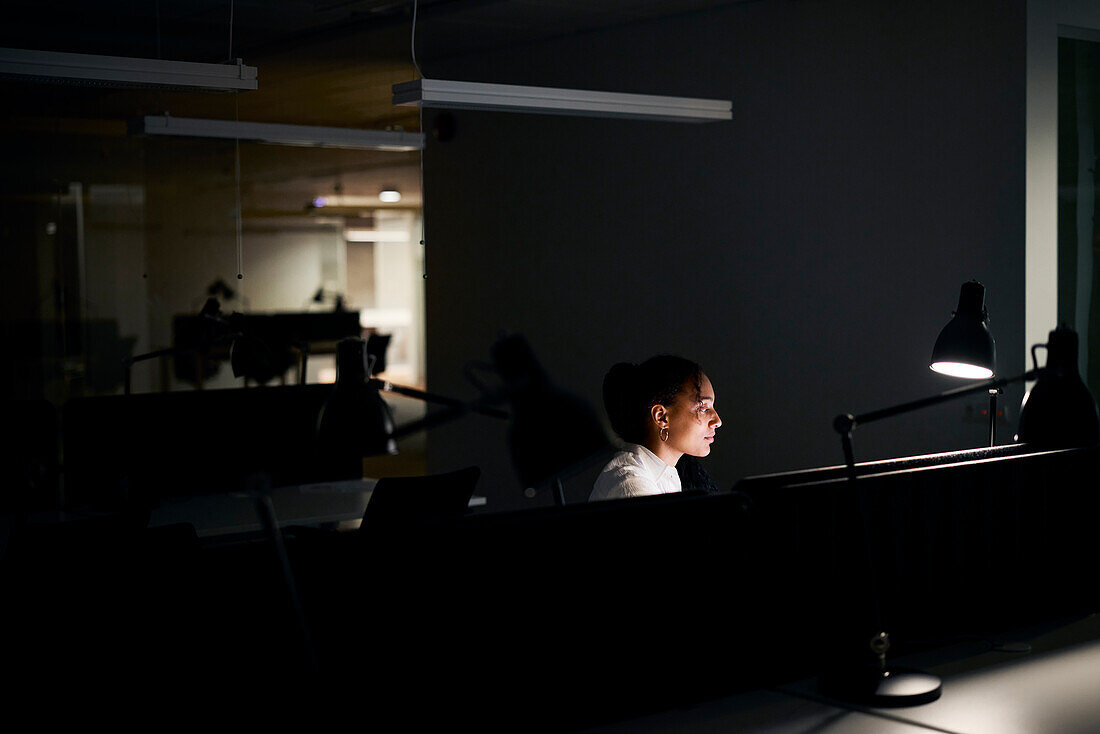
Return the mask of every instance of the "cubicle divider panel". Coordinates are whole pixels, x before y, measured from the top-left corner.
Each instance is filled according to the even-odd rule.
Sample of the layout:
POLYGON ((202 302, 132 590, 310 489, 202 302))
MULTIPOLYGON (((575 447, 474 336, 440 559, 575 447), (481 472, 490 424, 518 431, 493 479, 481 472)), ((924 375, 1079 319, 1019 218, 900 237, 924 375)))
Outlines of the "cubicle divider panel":
POLYGON ((851 578, 848 592, 864 598, 866 627, 880 626, 892 631, 896 643, 914 640, 933 641, 1027 624, 1055 614, 1076 615, 1096 606, 1096 595, 1079 580, 1087 573, 1100 502, 1096 491, 1100 473, 1097 448, 1024 453, 1014 452, 975 461, 929 464, 860 475, 855 482, 836 477, 785 486, 746 479, 737 486, 752 497, 760 533, 791 547, 789 560, 802 571, 803 583, 811 586, 820 578, 822 594, 839 589, 830 578, 851 578))
MULTIPOLYGON (((327 687, 368 696, 372 713, 417 711, 429 695, 436 711, 461 711, 463 721, 540 718, 546 724, 594 721, 682 704, 747 688, 807 677, 866 654, 866 634, 881 622, 892 635, 898 655, 966 635, 987 635, 1095 610, 1097 598, 1091 566, 1097 510, 1097 448, 1018 456, 861 477, 856 491, 847 480, 742 489, 718 496, 670 495, 405 523, 391 531, 306 533, 286 539, 293 575, 285 577, 269 541, 206 545, 188 565, 188 607, 146 608, 147 620, 168 619, 165 627, 145 623, 127 643, 139 650, 180 624, 191 630, 187 673, 210 666, 247 681, 307 673, 314 658, 327 687), (294 583, 307 627, 298 631, 288 579, 294 583), (865 549, 873 549, 870 572, 865 549)), ((124 620, 128 607, 101 600, 105 617, 124 620)), ((159 581, 170 601, 174 583, 166 576, 159 581)))
POLYGON ((1080 580, 1088 570, 1098 500, 1082 481, 1096 485, 1098 451, 1087 449, 1004 457, 861 477, 856 488, 844 479, 789 487, 775 486, 715 496, 664 496, 516 512, 483 514, 386 535, 341 538, 301 568, 304 608, 318 617, 318 649, 342 676, 372 675, 382 690, 427 668, 454 692, 535 706, 549 702, 574 712, 675 705, 706 695, 806 676, 868 657, 867 639, 880 628, 890 632, 898 654, 1084 613, 1095 607, 1096 593, 1080 580), (349 640, 370 653, 364 658, 349 650, 349 640))
POLYGON ((434 694, 489 701, 498 715, 519 707, 551 718, 682 703, 790 673, 791 652, 803 643, 788 625, 804 611, 785 601, 800 596, 783 569, 760 558, 770 550, 753 529, 752 512, 741 496, 729 495, 656 497, 502 513, 479 514, 388 534, 306 539, 295 550, 305 612, 314 619, 320 657, 338 680, 354 680, 397 701, 406 693, 402 680, 444 680, 443 690, 429 683, 434 694))
POLYGON ((59 474, 59 446, 60 442, 58 412, 52 403, 43 399, 26 400, 5 400, 0 403, 0 412, 9 428, 9 433, 0 445, 0 464, 3 468, 0 477, 0 515, 60 509, 59 474))

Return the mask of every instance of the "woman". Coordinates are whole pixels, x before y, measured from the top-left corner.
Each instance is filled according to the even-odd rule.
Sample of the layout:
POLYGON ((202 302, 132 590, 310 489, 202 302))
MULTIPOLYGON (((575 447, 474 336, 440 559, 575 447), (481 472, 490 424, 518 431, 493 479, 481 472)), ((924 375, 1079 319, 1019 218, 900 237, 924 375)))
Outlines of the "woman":
POLYGON ((589 500, 598 500, 679 492, 685 489, 712 492, 716 489, 709 477, 693 458, 707 456, 714 441, 716 430, 722 423, 715 409, 715 393, 711 383, 698 364, 677 356, 659 355, 638 365, 623 363, 615 364, 605 377, 603 385, 604 403, 613 429, 627 444, 603 469, 595 484, 589 500))

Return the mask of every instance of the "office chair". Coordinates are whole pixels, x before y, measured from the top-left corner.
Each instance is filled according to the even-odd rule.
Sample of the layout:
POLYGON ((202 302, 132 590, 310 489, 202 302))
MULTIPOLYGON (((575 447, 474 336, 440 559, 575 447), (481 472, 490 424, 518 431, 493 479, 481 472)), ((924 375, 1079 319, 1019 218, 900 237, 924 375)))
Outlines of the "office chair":
POLYGON ((372 373, 376 375, 384 372, 387 368, 386 354, 393 335, 386 334, 372 333, 367 336, 367 353, 375 357, 372 369, 372 373))

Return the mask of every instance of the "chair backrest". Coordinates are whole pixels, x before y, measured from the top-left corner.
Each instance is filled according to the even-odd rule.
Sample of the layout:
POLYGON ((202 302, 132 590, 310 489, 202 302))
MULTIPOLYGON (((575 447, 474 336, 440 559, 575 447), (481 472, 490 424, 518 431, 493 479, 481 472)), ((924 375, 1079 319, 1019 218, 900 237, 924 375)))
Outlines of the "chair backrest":
POLYGON ((466 513, 481 471, 478 467, 473 466, 447 473, 425 476, 383 478, 378 480, 365 510, 361 527, 365 529, 384 529, 461 516, 466 513))

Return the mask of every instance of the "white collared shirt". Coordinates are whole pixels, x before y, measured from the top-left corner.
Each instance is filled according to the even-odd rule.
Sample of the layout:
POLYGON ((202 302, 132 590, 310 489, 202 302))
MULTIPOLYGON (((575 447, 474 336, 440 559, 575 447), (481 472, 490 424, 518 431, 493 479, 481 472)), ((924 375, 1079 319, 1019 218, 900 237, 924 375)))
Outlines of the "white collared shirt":
POLYGON ((618 452, 602 470, 594 485, 589 501, 681 492, 681 482, 675 467, 666 463, 646 447, 636 444, 627 444, 624 450, 618 452))

